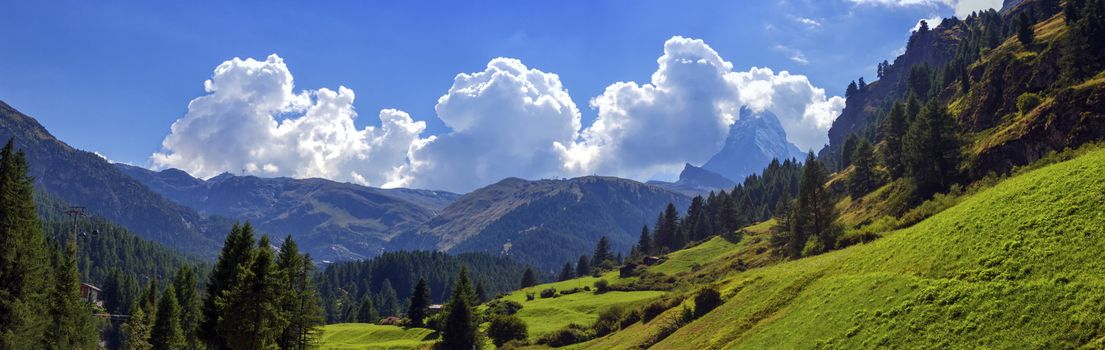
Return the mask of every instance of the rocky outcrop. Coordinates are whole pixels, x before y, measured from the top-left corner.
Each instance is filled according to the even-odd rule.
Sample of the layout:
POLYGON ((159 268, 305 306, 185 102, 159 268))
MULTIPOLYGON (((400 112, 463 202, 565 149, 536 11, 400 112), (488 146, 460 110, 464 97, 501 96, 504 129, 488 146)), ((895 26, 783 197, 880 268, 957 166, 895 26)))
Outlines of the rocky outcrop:
POLYGON ((1088 143, 1105 139, 1105 79, 1062 90, 1050 100, 1045 102, 1015 124, 981 143, 978 151, 972 160, 972 169, 978 169, 976 176, 982 176, 986 172, 1007 173, 1015 167, 1031 163, 1054 151, 1075 147, 1088 143))

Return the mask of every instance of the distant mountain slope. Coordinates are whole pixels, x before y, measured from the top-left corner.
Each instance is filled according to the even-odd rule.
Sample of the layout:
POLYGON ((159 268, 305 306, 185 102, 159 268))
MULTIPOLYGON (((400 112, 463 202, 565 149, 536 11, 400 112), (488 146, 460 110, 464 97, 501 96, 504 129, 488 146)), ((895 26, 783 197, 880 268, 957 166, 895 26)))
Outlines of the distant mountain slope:
POLYGON ((671 202, 682 210, 689 205, 689 197, 658 187, 624 179, 592 176, 563 180, 530 181, 514 178, 506 179, 463 196, 431 220, 418 228, 396 239, 393 245, 394 249, 438 249, 453 252, 484 251, 508 254, 523 264, 531 264, 549 272, 569 261, 575 261, 581 254, 589 254, 600 237, 609 236, 616 251, 626 251, 636 242, 642 225, 653 225, 658 214, 671 202))
POLYGON ((208 218, 187 207, 165 199, 139 182, 123 174, 102 157, 92 153, 76 149, 58 140, 33 118, 21 113, 0 100, 0 140, 15 139, 16 147, 26 152, 30 166, 30 175, 35 178, 35 187, 73 205, 85 206, 88 211, 127 228, 142 237, 185 252, 207 257, 213 256, 229 228, 227 221, 216 218, 208 218))
POLYGON ((747 108, 742 108, 740 118, 731 126, 730 131, 723 148, 703 165, 703 169, 719 174, 734 182, 741 181, 749 175, 759 172, 773 159, 804 158, 804 153, 787 140, 787 136, 777 117, 769 111, 755 112, 747 108))
POLYGON ((385 243, 398 233, 410 230, 427 221, 460 196, 450 192, 402 189, 379 189, 321 179, 263 178, 252 176, 236 176, 225 173, 206 181, 195 178, 178 169, 169 169, 157 172, 142 168, 117 164, 120 170, 170 199, 203 212, 251 222, 261 231, 280 239, 289 234, 295 237, 302 250, 310 253, 318 260, 342 260, 361 259, 379 254, 385 243))
POLYGON ((730 191, 737 185, 737 183, 721 175, 699 167, 696 167, 690 164, 686 164, 680 174, 677 182, 650 181, 646 184, 657 186, 692 197, 698 195, 705 195, 712 191, 717 191, 721 190, 730 191))

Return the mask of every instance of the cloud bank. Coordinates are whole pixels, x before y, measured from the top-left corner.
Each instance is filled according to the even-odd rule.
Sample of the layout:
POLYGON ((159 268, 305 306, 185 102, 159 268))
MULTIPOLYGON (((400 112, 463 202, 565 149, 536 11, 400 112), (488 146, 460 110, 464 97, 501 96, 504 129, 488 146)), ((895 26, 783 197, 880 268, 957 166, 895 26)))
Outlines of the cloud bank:
POLYGON ((738 72, 703 40, 674 37, 668 40, 649 83, 616 82, 588 102, 598 118, 590 125, 581 125, 581 112, 556 74, 531 68, 514 58, 493 58, 482 71, 458 74, 449 90, 436 102, 435 113, 449 130, 438 135, 423 135, 426 125, 402 111, 389 109, 379 112, 377 124, 359 129, 355 125, 354 92, 347 88, 296 91, 292 74, 282 59, 275 54, 262 61, 236 58, 220 64, 205 85, 206 95, 191 100, 187 113, 173 124, 159 151, 150 157, 154 168, 179 168, 204 179, 227 171, 269 176, 318 177, 372 186, 429 188, 465 192, 507 177, 542 178, 591 174, 615 175, 643 180, 676 174, 685 162, 701 164, 720 149, 742 106, 776 113, 792 141, 804 149, 818 148, 826 142, 826 131, 845 104, 842 97, 828 96, 823 89, 813 86, 807 77, 761 67, 738 72))
POLYGON ((432 140, 419 138, 426 123, 413 120, 407 113, 396 110, 384 110, 379 113, 379 127, 356 128, 353 123, 357 115, 353 108, 354 91, 340 86, 337 92, 326 88, 295 92, 292 74, 282 59, 273 53, 265 61, 233 59, 218 65, 211 79, 204 82, 206 95, 192 100, 184 117, 172 124, 170 133, 162 142, 163 151, 151 156, 155 168, 176 167, 198 177, 207 178, 228 171, 270 176, 317 177, 354 182, 376 186, 398 186, 405 182, 408 155, 432 140))
POLYGON ((960 18, 964 18, 972 12, 989 9, 1000 9, 1002 5, 1003 0, 850 0, 854 3, 865 5, 900 6, 946 6, 954 10, 955 15, 960 18))

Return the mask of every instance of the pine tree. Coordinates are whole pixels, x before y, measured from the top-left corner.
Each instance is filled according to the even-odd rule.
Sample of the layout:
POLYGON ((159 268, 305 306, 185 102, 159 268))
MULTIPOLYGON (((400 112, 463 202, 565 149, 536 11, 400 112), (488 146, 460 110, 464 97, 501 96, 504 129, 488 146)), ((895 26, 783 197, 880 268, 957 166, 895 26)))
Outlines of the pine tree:
POLYGON ((0 153, 0 349, 30 349, 39 347, 46 322, 46 292, 48 273, 47 263, 49 256, 42 225, 36 213, 33 200, 33 187, 31 178, 26 174, 28 166, 23 152, 14 152, 14 140, 9 140, 0 153))
POLYGON ((793 258, 800 256, 801 250, 795 251, 796 246, 793 234, 795 230, 794 221, 794 217, 797 213, 793 209, 793 201, 790 197, 781 199, 777 204, 775 210, 775 218, 776 222, 772 227, 771 231, 772 235, 769 242, 776 254, 793 258))
POLYGON ((150 336, 150 343, 156 349, 175 350, 184 349, 187 344, 181 324, 182 311, 176 297, 175 287, 170 284, 163 293, 159 302, 156 320, 150 336))
POLYGON ((411 295, 410 304, 408 311, 408 317, 410 318, 412 327, 423 327, 430 300, 429 301, 430 291, 425 279, 420 278, 411 295))
POLYGON ((852 162, 852 156, 854 152, 858 142, 858 140, 855 134, 849 134, 846 138, 843 145, 841 149, 840 157, 840 161, 838 167, 841 170, 843 170, 850 166, 852 162))
POLYGON ((239 284, 239 277, 247 276, 243 272, 248 270, 253 258, 254 248, 253 250, 254 241, 252 227, 248 222, 244 226, 235 224, 226 239, 215 266, 208 280, 203 307, 203 317, 199 334, 210 350, 227 349, 226 334, 219 334, 219 317, 226 314, 225 310, 226 304, 217 302, 220 298, 224 300, 229 297, 230 289, 234 286, 239 284))
POLYGON ((1034 43, 1034 35, 1033 24, 1028 17, 1025 12, 1021 12, 1017 17, 1016 21, 1017 29, 1017 38, 1025 48, 1029 48, 1034 43))
POLYGON ((696 196, 692 200, 691 204, 688 209, 687 215, 684 221, 689 240, 694 241, 700 241, 710 236, 711 234, 706 214, 705 203, 704 199, 700 196, 696 196))
POLYGON ((198 285, 197 277, 190 265, 184 265, 177 272, 174 277, 173 284, 175 291, 175 296, 181 309, 180 314, 180 325, 184 339, 186 339, 186 348, 191 349, 198 349, 202 346, 198 338, 198 330, 199 324, 202 318, 202 301, 197 289, 198 285))
POLYGON ((786 222, 789 227, 782 227, 787 231, 780 237, 786 237, 782 250, 787 257, 794 258, 800 257, 804 250, 807 242, 811 237, 816 238, 821 250, 828 250, 834 248, 837 231, 834 223, 837 216, 833 201, 828 191, 824 186, 828 176, 827 172, 810 151, 805 161, 801 178, 798 195, 789 217, 783 218, 780 222, 786 222))
POLYGON ((490 299, 484 282, 482 279, 477 282, 475 290, 476 299, 478 304, 482 304, 490 299))
POLYGON ((891 109, 883 125, 883 131, 885 143, 882 149, 882 160, 887 172, 891 179, 897 179, 904 175, 904 165, 902 159, 902 141, 908 127, 905 112, 905 107, 900 103, 896 103, 891 109))
POLYGON ((614 258, 611 253, 611 249, 609 240, 606 236, 602 236, 596 245, 592 259, 595 265, 600 266, 605 266, 607 261, 612 261, 614 258))
POLYGON ((276 264, 281 278, 280 286, 282 293, 281 309, 286 318, 285 326, 277 341, 279 347, 283 349, 307 349, 313 344, 313 338, 318 332, 318 327, 322 325, 324 321, 321 299, 314 285, 312 273, 314 267, 309 256, 300 254, 296 243, 289 234, 285 239, 277 256, 276 264))
POLYGON ((932 100, 925 106, 911 125, 903 140, 903 158, 907 175, 916 186, 918 199, 925 199, 933 194, 947 189, 958 177, 958 166, 961 160, 960 139, 956 122, 936 100, 932 100))
POLYGON ((683 243, 680 239, 678 229, 678 213, 673 204, 669 203, 664 212, 658 218, 654 235, 654 239, 657 249, 665 249, 668 251, 674 251, 680 249, 683 243))
POLYGON ((802 213, 799 217, 802 228, 806 235, 816 237, 820 242, 822 251, 834 248, 837 234, 834 228, 834 223, 837 217, 835 206, 830 194, 825 186, 828 177, 828 173, 821 164, 814 157, 811 151, 807 157, 799 189, 799 193, 797 201, 797 207, 802 213))
POLYGON ((578 259, 576 266, 576 275, 582 277, 591 275, 592 270, 589 259, 585 254, 578 259))
POLYGON ((123 336, 123 350, 150 350, 154 348, 149 342, 151 332, 147 317, 140 307, 135 307, 129 319, 125 322, 122 328, 123 336))
POLYGON ((478 331, 474 306, 471 302, 473 298, 472 286, 468 276, 468 271, 466 267, 462 267, 455 284, 448 306, 442 334, 442 340, 439 344, 442 349, 451 350, 464 350, 479 349, 481 345, 477 338, 478 331))
POLYGON ((853 82, 850 82, 846 89, 846 91, 845 95, 846 99, 851 97, 858 93, 858 87, 855 81, 851 81, 853 82))
POLYGON ((537 285, 537 280, 536 275, 532 268, 527 268, 524 273, 521 282, 521 288, 526 288, 531 287, 537 285))
POLYGON ((373 304, 372 299, 367 293, 357 310, 356 315, 356 321, 359 323, 375 323, 379 318, 379 314, 376 308, 373 304))
POLYGON ((565 281, 574 278, 574 269, 570 263, 566 263, 563 267, 558 277, 558 281, 565 281))
MULTIPOLYGON (((717 199, 719 202, 717 216, 717 228, 724 233, 732 232, 740 228, 743 224, 740 219, 739 206, 732 194, 727 194, 722 190, 717 199)), ((665 215, 665 220, 670 222, 671 219, 665 215)))
POLYGON ((156 277, 154 278, 148 278, 148 281, 138 301, 139 303, 138 307, 143 309, 147 316, 151 327, 156 319, 158 295, 158 281, 156 277))
POLYGON ((877 186, 877 176, 874 171, 874 158, 871 144, 865 139, 861 139, 852 157, 854 166, 852 174, 849 176, 847 184, 848 190, 853 199, 857 199, 872 190, 877 186))
POLYGON ((377 304, 377 308, 382 316, 384 317, 397 315, 401 310, 398 299, 396 290, 393 287, 389 279, 385 278, 381 284, 380 291, 378 294, 377 304))
POLYGON ((221 294, 215 303, 222 305, 223 314, 218 319, 218 333, 225 337, 228 346, 233 349, 263 349, 275 346, 277 338, 283 329, 286 320, 279 307, 280 296, 278 283, 279 278, 268 237, 262 236, 254 253, 253 258, 247 269, 241 270, 235 284, 221 294))
POLYGON ((867 85, 867 84, 862 76, 858 80, 857 88, 858 92, 862 92, 866 89, 867 85))
POLYGON ((43 348, 53 349, 95 348, 98 341, 98 336, 92 316, 91 310, 80 297, 80 283, 77 270, 75 237, 71 236, 67 242, 64 249, 55 249, 53 255, 54 279, 49 291, 49 324, 46 329, 43 348))
MULTIPOLYGON (((652 254, 654 249, 653 246, 653 239, 650 233, 647 224, 642 229, 637 246, 638 249, 641 254, 646 255, 652 254)), ((578 275, 582 277, 586 275, 578 275)))

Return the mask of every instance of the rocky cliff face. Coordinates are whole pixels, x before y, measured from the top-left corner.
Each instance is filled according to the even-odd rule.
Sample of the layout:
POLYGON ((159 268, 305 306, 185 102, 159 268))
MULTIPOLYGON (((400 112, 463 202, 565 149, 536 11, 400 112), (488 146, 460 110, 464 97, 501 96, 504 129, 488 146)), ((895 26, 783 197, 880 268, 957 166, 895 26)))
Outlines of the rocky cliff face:
POLYGON ((844 109, 839 117, 835 120, 828 133, 829 145, 819 152, 819 156, 827 164, 836 164, 836 154, 849 134, 861 135, 869 130, 877 122, 876 116, 880 109, 888 108, 889 103, 900 99, 906 94, 907 88, 906 84, 911 70, 915 65, 924 64, 934 67, 944 64, 954 57, 961 37, 963 28, 958 21, 945 21, 931 30, 914 32, 909 39, 904 53, 896 58, 886 70, 881 78, 868 84, 865 89, 848 98, 844 109))

